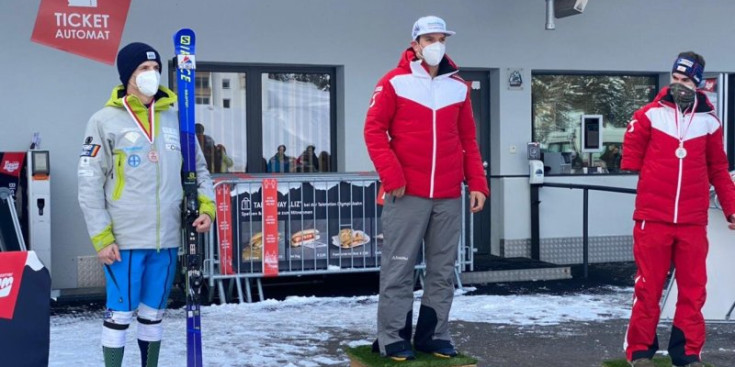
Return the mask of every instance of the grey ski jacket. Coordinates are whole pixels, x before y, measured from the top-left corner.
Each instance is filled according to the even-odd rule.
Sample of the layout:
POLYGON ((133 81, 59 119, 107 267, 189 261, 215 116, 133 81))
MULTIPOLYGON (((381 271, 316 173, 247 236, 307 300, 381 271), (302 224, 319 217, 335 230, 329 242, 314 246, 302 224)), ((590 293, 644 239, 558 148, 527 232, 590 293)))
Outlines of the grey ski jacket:
MULTIPOLYGON (((87 125, 84 142, 78 164, 78 198, 93 246, 98 251, 115 242, 121 250, 138 249, 154 249, 178 247, 181 242, 181 207, 183 196, 181 173, 183 158, 181 152, 178 117, 170 107, 176 102, 177 96, 168 88, 160 87, 154 99, 153 130, 151 126, 150 111, 134 96, 124 96, 124 88, 120 85, 113 90, 110 99, 103 108, 92 116, 87 125)), ((215 213, 214 196, 212 183, 201 148, 196 144, 196 159, 200 212, 209 215, 214 221, 215 213)))

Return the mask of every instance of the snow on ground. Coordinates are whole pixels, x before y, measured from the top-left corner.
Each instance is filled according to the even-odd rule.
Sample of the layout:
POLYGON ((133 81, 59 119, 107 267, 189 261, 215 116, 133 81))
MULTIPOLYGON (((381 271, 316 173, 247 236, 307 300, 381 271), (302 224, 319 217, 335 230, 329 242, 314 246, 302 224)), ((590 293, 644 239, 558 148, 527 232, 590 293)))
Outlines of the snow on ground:
MULTIPOLYGON (((374 336, 378 296, 343 298, 292 297, 282 301, 269 300, 251 304, 212 305, 202 308, 203 362, 208 367, 284 366, 293 367, 344 366, 348 361, 344 354, 328 350, 327 345, 356 345, 370 343, 374 336)), ((476 295, 457 291, 451 314, 451 320, 497 324, 524 325, 554 325, 575 321, 595 322, 629 317, 632 288, 619 288, 611 287, 602 292, 561 295, 476 295)), ((76 314, 72 313, 51 317, 51 332, 50 366, 103 366, 100 342, 101 313, 84 312, 76 314)), ((184 309, 168 310, 164 323, 164 337, 159 366, 164 367, 186 366, 186 326, 184 309)), ((135 324, 129 330, 124 366, 140 366, 139 353, 135 337, 135 324)), ((420 290, 416 295, 414 316, 418 314, 419 299, 421 295, 420 290)))

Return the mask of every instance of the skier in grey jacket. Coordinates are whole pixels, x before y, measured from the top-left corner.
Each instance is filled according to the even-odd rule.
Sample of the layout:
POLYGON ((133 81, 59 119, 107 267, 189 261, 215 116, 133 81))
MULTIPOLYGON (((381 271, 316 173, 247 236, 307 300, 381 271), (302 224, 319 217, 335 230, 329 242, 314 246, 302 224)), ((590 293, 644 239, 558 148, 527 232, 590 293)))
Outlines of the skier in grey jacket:
MULTIPOLYGON (((92 243, 104 267, 107 283, 107 303, 103 326, 102 341, 105 366, 121 366, 127 329, 137 311, 137 334, 143 366, 152 367, 157 365, 162 333, 161 322, 176 269, 177 251, 181 241, 181 208, 183 193, 181 177, 182 157, 177 114, 169 108, 176 100, 176 94, 160 85, 161 61, 157 51, 144 43, 131 43, 118 52, 117 66, 122 84, 116 87, 105 107, 93 115, 88 123, 78 165, 78 197, 92 243)), ((215 215, 212 184, 201 148, 197 145, 196 157, 200 207, 200 215, 194 224, 198 232, 208 232, 215 215)))

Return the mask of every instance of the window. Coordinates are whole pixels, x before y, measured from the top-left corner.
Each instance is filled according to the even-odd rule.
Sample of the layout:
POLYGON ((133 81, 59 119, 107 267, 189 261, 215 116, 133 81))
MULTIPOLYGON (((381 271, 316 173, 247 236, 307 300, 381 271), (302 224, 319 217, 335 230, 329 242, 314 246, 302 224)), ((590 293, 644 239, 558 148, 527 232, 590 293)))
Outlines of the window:
POLYGON ((212 91, 209 86, 210 85, 209 81, 212 74, 205 72, 201 73, 195 74, 195 103, 198 104, 209 105, 211 101, 212 91))
POLYGON ((635 111, 653 99, 658 88, 656 75, 600 75, 534 74, 532 78, 532 118, 533 140, 541 144, 547 174, 618 173, 623 152, 622 143, 627 124, 635 111), (600 152, 582 153, 580 129, 582 115, 602 115, 602 148, 600 152))
MULTIPOLYGON (((202 132, 198 137, 210 171, 214 173, 233 172, 276 172, 285 173, 334 171, 336 167, 336 100, 335 86, 336 66, 298 66, 209 63, 198 61, 195 80, 196 92, 195 116, 202 132), (278 154, 279 146, 285 147, 284 154, 278 154)), ((173 63, 170 67, 172 88, 176 89, 173 63)))
POLYGON ((268 159, 267 172, 330 172, 331 138, 331 126, 330 122, 331 110, 331 75, 326 73, 262 73, 262 113, 264 158, 268 159), (268 152, 273 152, 271 157, 268 152))

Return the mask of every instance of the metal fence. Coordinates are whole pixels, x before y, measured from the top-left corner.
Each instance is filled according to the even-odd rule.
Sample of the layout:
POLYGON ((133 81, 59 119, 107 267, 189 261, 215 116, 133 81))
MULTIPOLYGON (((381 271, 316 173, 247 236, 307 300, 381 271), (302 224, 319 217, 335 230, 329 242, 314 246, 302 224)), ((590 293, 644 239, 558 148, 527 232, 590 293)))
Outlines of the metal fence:
MULTIPOLYGON (((257 286, 259 298, 263 300, 262 278, 268 277, 350 273, 379 271, 380 260, 383 238, 380 217, 382 211, 380 183, 375 173, 326 173, 315 175, 225 175, 215 178, 217 217, 215 228, 206 238, 204 268, 205 276, 208 280, 210 300, 217 291, 221 304, 236 293, 239 302, 252 302, 252 287, 257 286)), ((467 208, 467 200, 463 200, 462 215, 463 228, 458 249, 458 259, 455 269, 457 284, 461 287, 459 273, 473 267, 472 217, 467 208)), ((416 279, 422 282, 425 265, 422 249, 416 268, 416 279)))

